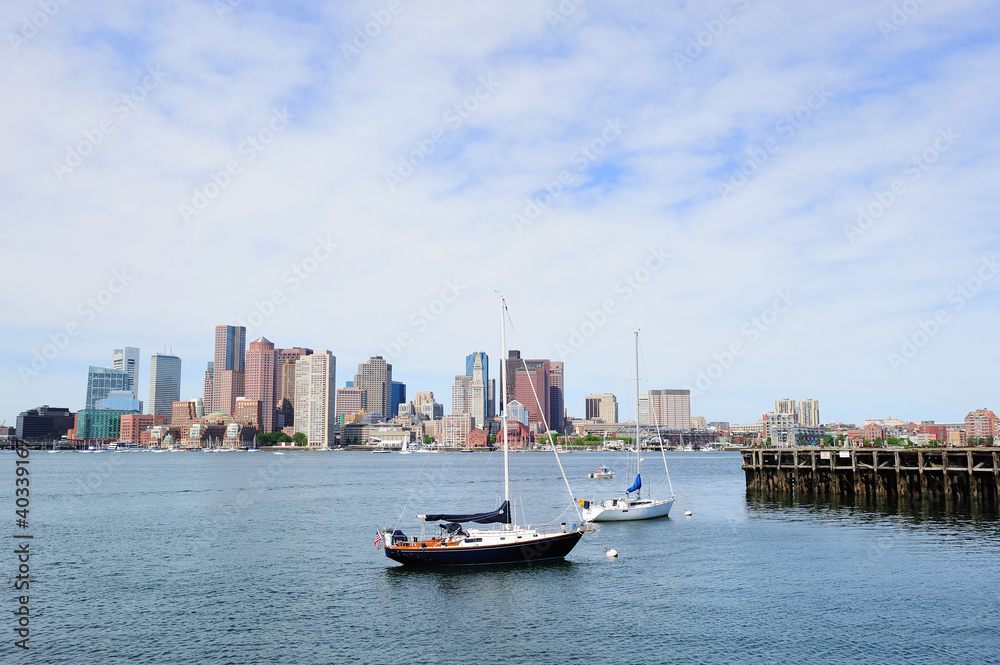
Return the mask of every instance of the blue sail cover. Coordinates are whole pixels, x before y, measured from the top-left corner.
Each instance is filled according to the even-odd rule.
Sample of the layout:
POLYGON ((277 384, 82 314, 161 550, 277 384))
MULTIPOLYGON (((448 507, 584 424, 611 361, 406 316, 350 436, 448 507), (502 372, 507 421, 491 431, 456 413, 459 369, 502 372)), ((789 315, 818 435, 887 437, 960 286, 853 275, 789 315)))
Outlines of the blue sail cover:
POLYGON ((429 514, 424 516, 425 521, 441 521, 457 523, 464 523, 471 522, 481 524, 498 523, 507 524, 511 524, 511 519, 509 507, 509 502, 505 501, 497 510, 485 513, 469 514, 429 514))
POLYGON ((627 494, 628 493, 634 492, 640 489, 642 485, 641 480, 641 475, 637 474, 635 481, 631 487, 627 490, 627 494))

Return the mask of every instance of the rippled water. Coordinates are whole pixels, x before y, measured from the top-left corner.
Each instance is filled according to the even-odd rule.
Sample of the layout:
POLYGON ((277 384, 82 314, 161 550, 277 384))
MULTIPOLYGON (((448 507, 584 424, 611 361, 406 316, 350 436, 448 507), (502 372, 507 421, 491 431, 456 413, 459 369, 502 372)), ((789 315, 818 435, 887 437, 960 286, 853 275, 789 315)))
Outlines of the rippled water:
MULTIPOLYGON (((291 452, 284 454, 32 454, 32 635, 29 655, 13 648, 12 613, 0 627, 0 662, 63 663, 595 663, 866 662, 921 663, 1000 661, 996 627, 1000 620, 1000 528, 995 517, 914 509, 899 511, 747 499, 737 453, 677 453, 668 456, 679 503, 669 520, 603 526, 564 561, 524 567, 424 570, 403 569, 373 548, 375 525, 398 526, 417 536, 415 512, 496 508, 499 454, 386 455, 291 452), (608 561, 601 544, 619 549, 620 558, 608 561)), ((526 522, 574 521, 560 477, 551 454, 521 454, 512 457, 526 522)), ((623 456, 576 453, 561 457, 578 495, 596 498, 627 482, 585 479, 600 462, 624 470, 623 456)), ((9 506, 8 537, 13 531, 13 455, 0 455, 2 499, 9 506)), ((8 586, 4 610, 15 610, 15 591, 8 586)), ((0 564, 12 571, 15 557, 5 554, 0 564)))

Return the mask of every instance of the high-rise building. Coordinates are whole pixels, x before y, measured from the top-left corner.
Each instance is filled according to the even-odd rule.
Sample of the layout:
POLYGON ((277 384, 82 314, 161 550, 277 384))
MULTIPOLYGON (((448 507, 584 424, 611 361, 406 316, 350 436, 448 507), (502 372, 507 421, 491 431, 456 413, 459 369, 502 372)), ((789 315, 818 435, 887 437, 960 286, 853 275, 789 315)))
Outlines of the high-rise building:
POLYGON ((650 390, 648 394, 650 415, 651 420, 650 425, 655 425, 670 430, 678 430, 687 431, 691 429, 690 403, 690 390, 664 389, 662 390, 650 390))
POLYGON ((309 446, 333 447, 335 440, 335 431, 337 422, 336 397, 336 359, 329 350, 316 350, 313 354, 300 357, 295 364, 296 379, 295 384, 295 431, 305 433, 309 446))
POLYGON ((965 419, 965 435, 967 440, 973 438, 980 439, 984 439, 988 437, 996 437, 998 428, 998 419, 996 415, 993 411, 984 408, 969 413, 965 419))
POLYGON ((149 414, 156 415, 170 416, 172 403, 180 399, 181 359, 177 356, 162 354, 152 354, 150 361, 150 387, 148 408, 149 414))
POLYGON ((120 418, 120 439, 138 445, 141 441, 141 431, 157 426, 167 425, 170 419, 169 415, 143 414, 123 414, 120 418))
POLYGON ((391 385, 391 397, 390 412, 387 416, 387 418, 392 418, 398 415, 398 411, 399 405, 406 402, 406 387, 404 383, 396 381, 393 381, 391 385))
POLYGON ((419 391, 415 394, 414 401, 414 409, 417 414, 420 414, 424 403, 434 403, 435 401, 434 396, 432 391, 419 391))
POLYGON ((127 370, 89 366, 85 408, 90 409, 100 409, 99 403, 108 397, 111 391, 120 391, 127 390, 131 392, 129 376, 127 370))
POLYGON ((585 398, 585 418, 588 420, 600 420, 605 423, 614 423, 618 422, 618 406, 615 395, 610 393, 590 395, 585 398))
POLYGON ((312 354, 314 350, 300 347, 285 349, 275 349, 275 386, 274 391, 277 414, 275 424, 275 429, 294 426, 295 365, 298 358, 312 354))
POLYGON ((380 356, 371 357, 367 362, 358 365, 358 373, 354 376, 353 387, 364 389, 367 394, 367 408, 369 413, 377 413, 387 417, 391 404, 392 366, 380 356))
POLYGON ((212 412, 220 412, 232 415, 236 397, 244 395, 244 380, 246 340, 246 328, 242 326, 219 325, 215 327, 215 338, 213 376, 212 412))
POLYGON ((550 429, 560 431, 563 427, 564 403, 564 366, 562 362, 543 359, 522 359, 518 350, 509 350, 506 369, 507 383, 504 399, 507 403, 516 400, 528 410, 530 422, 540 424, 546 423, 550 429))
POLYGON ((484 354, 476 351, 468 392, 468 400, 469 412, 473 419, 473 427, 484 428, 487 414, 487 395, 486 384, 484 380, 484 365, 483 358, 484 354))
POLYGON ((774 413, 781 414, 798 414, 797 407, 795 400, 788 398, 784 398, 775 401, 775 409, 774 413))
POLYGON ((245 379, 245 397, 260 401, 260 419, 257 425, 260 432, 267 433, 275 431, 276 407, 276 354, 274 344, 265 338, 261 337, 250 343, 246 356, 245 379))
POLYGON ((213 388, 214 378, 214 362, 209 360, 204 378, 203 403, 206 410, 211 411, 214 403, 214 392, 213 388))
POLYGON ((798 412, 800 425, 804 427, 820 427, 819 404, 818 400, 809 398, 798 402, 798 412))
POLYGON ((359 413, 363 409, 367 409, 367 392, 360 388, 346 387, 336 390, 336 419, 339 424, 344 424, 344 415, 351 415, 359 413))
POLYGON ((647 426, 651 425, 650 408, 650 400, 648 394, 641 394, 638 398, 638 425, 643 426, 647 426))
POLYGON ((471 413, 471 391, 472 377, 464 374, 455 376, 455 381, 452 387, 452 403, 451 414, 471 413))
POLYGON ((509 421, 516 421, 521 423, 527 427, 529 423, 530 413, 521 403, 516 400, 513 400, 508 404, 506 414, 509 421))
POLYGON ((180 429, 186 433, 186 428, 196 421, 196 419, 204 414, 197 414, 197 402, 193 400, 177 401, 172 403, 170 421, 170 425, 180 429))
POLYGON ((489 370, 489 356, 483 351, 476 351, 466 356, 466 375, 473 377, 477 356, 479 356, 482 366, 482 378, 484 389, 484 405, 483 412, 484 420, 476 420, 476 425, 481 427, 486 418, 493 418, 495 415, 494 391, 491 387, 491 382, 489 370))
POLYGON ((140 349, 136 347, 126 347, 113 350, 111 369, 125 370, 129 376, 129 384, 126 389, 133 393, 133 397, 138 398, 138 375, 140 360, 140 349))

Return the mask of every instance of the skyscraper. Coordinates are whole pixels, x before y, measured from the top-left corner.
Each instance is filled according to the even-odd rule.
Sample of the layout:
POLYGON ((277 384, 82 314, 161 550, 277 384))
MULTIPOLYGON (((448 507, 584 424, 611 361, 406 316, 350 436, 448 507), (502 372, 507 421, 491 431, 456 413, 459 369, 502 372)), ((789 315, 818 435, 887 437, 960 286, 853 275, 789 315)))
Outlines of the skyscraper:
POLYGON ((275 413, 275 375, 276 369, 275 360, 276 356, 274 344, 265 338, 261 337, 250 343, 246 356, 245 383, 245 397, 260 401, 260 414, 259 431, 269 433, 274 431, 275 413))
POLYGON ((404 383, 396 381, 393 381, 391 385, 391 397, 390 414, 386 417, 391 418, 397 415, 399 405, 406 402, 406 387, 404 383))
POLYGON ((246 338, 246 328, 242 326, 219 325, 215 327, 215 337, 212 404, 211 412, 220 412, 232 415, 236 397, 244 396, 244 381, 246 338))
POLYGON ((367 410, 367 392, 359 388, 350 387, 346 387, 337 390, 336 405, 336 420, 339 424, 343 424, 343 416, 348 415, 357 414, 363 409, 367 410))
POLYGON ((295 364, 295 431, 304 433, 310 446, 332 447, 335 441, 336 413, 336 359, 329 350, 317 350, 311 355, 300 357, 295 364))
POLYGON ((543 359, 530 360, 522 359, 518 350, 509 350, 507 362, 507 384, 504 398, 507 403, 515 399, 528 411, 530 423, 547 424, 551 430, 561 431, 563 427, 564 397, 564 384, 563 380, 564 366, 562 362, 543 359))
POLYGON ((89 366, 88 379, 85 403, 85 409, 100 409, 99 402, 107 398, 111 391, 131 391, 129 387, 130 382, 127 370, 89 366))
MULTIPOLYGON (((466 375, 472 377, 477 354, 481 357, 485 400, 484 414, 486 418, 491 418, 495 416, 495 405, 489 370, 489 357, 484 351, 476 351, 466 356, 466 375)), ((477 426, 482 426, 482 422, 478 420, 476 422, 477 426)))
POLYGON ((392 366, 380 356, 371 357, 367 362, 358 365, 358 373, 354 376, 353 387, 365 389, 367 396, 368 413, 378 413, 389 418, 388 412, 391 407, 392 366))
POLYGON ((275 429, 294 426, 295 371, 295 364, 298 358, 311 355, 313 350, 307 348, 296 347, 287 349, 275 349, 275 386, 274 391, 277 414, 276 416, 275 429))
POLYGON ((207 368, 204 376, 203 397, 203 405, 210 413, 214 402, 214 362, 210 360, 207 364, 207 368))
POLYGON ((780 414, 796 414, 797 412, 796 403, 794 399, 787 398, 775 400, 775 413, 780 414))
POLYGON ((170 416, 173 402, 179 400, 181 375, 181 359, 177 356, 162 354, 152 354, 150 361, 150 387, 148 408, 149 414, 170 416))
POLYGON ((819 404, 818 400, 809 398, 798 402, 799 421, 801 426, 806 427, 820 427, 819 404))
POLYGON ((135 347, 126 347, 119 349, 114 349, 113 351, 111 368, 126 371, 129 377, 129 385, 125 389, 131 391, 134 397, 138 399, 138 373, 140 361, 140 349, 135 347))
POLYGON ((484 381, 484 365, 483 354, 476 352, 475 356, 468 393, 468 403, 471 414, 473 418, 473 427, 484 428, 487 410, 487 394, 486 385, 484 381))
POLYGON ((455 381, 452 387, 452 403, 451 414, 471 413, 471 391, 472 377, 464 374, 455 376, 455 381))

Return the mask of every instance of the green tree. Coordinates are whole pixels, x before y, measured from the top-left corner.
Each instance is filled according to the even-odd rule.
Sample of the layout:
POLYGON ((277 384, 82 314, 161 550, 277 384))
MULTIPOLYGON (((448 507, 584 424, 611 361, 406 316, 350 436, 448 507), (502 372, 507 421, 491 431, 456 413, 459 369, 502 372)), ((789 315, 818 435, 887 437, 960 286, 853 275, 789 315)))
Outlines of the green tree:
POLYGON ((431 436, 424 436, 422 440, 424 444, 429 444, 427 445, 434 443, 435 439, 431 436))
POLYGON ((308 441, 307 436, 302 432, 297 432, 291 437, 291 441, 297 446, 308 446, 308 441))

